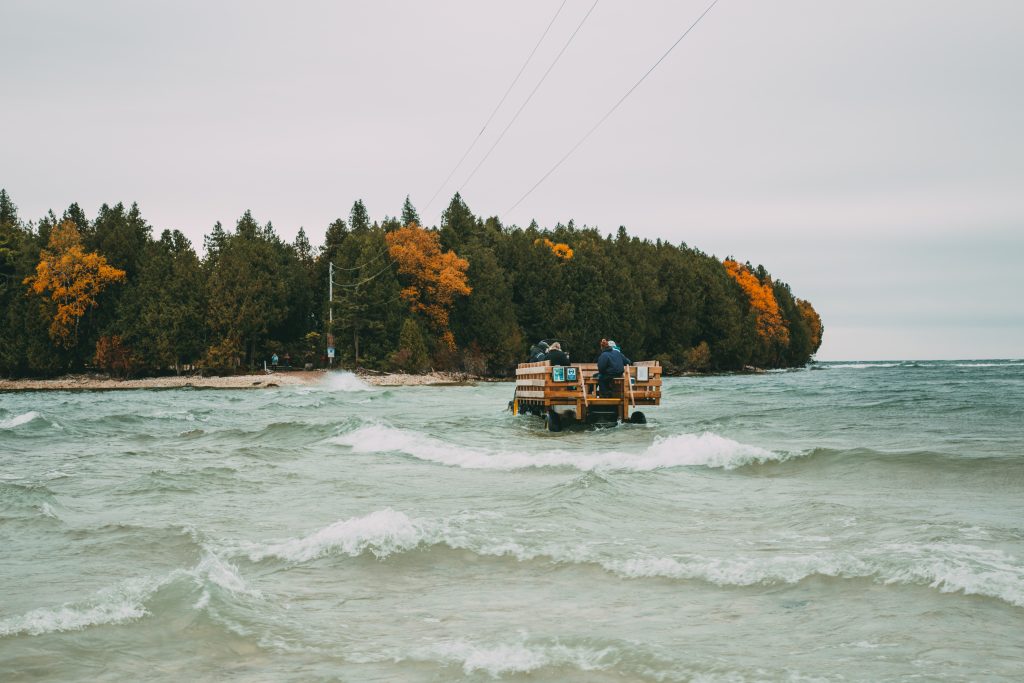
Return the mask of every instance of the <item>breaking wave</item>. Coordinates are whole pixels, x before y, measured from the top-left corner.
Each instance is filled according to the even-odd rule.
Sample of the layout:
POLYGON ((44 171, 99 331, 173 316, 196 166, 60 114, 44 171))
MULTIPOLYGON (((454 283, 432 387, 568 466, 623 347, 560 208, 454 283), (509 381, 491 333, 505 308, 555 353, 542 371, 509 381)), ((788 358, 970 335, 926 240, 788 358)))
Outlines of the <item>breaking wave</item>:
POLYGON ((376 424, 362 427, 349 433, 332 438, 330 442, 349 447, 356 453, 399 452, 419 459, 456 467, 476 469, 512 470, 548 467, 572 467, 582 471, 603 470, 647 471, 684 466, 699 466, 728 469, 775 461, 783 461, 795 456, 770 451, 756 446, 746 445, 710 432, 659 437, 644 451, 633 453, 613 451, 584 453, 574 453, 562 450, 530 452, 524 451, 497 451, 455 445, 412 431, 376 424))
POLYGON ((0 429, 14 429, 20 426, 31 423, 36 420, 45 420, 41 413, 34 410, 5 419, 0 420, 0 429))
POLYGON ((944 592, 991 597, 1024 608, 1024 565, 1005 552, 959 543, 894 543, 853 551, 819 551, 811 553, 742 555, 716 557, 691 554, 660 556, 635 552, 626 557, 610 557, 594 545, 538 541, 534 538, 497 538, 485 531, 475 531, 465 523, 468 518, 452 518, 436 521, 413 518, 391 508, 337 522, 300 538, 265 544, 249 543, 236 545, 232 551, 246 554, 256 562, 272 557, 291 562, 303 562, 338 553, 356 558, 367 552, 379 559, 410 551, 448 548, 491 557, 510 557, 520 562, 545 559, 558 564, 574 565, 581 564, 597 565, 611 574, 630 579, 655 578, 702 581, 725 587, 794 584, 816 576, 846 579, 866 578, 885 584, 924 585, 944 592))
POLYGON ((328 373, 320 386, 326 390, 340 392, 353 392, 374 391, 373 387, 359 379, 356 375, 350 372, 342 371, 328 373))
POLYGON ((598 649, 587 647, 558 644, 530 643, 523 637, 519 642, 505 643, 475 643, 465 640, 446 641, 412 652, 412 659, 431 659, 460 666, 467 676, 481 671, 495 678, 510 674, 523 674, 550 667, 568 667, 584 671, 604 670, 616 660, 616 654, 613 648, 598 649))
POLYGON ((65 603, 58 607, 37 608, 21 615, 0 620, 0 638, 22 635, 36 636, 51 633, 79 630, 93 626, 122 624, 138 620, 150 614, 147 604, 154 599, 158 592, 176 582, 183 582, 201 593, 192 608, 201 609, 207 607, 214 591, 260 599, 261 593, 248 587, 235 565, 208 551, 195 566, 189 569, 179 569, 159 577, 148 576, 124 580, 115 586, 103 589, 80 601, 65 603))

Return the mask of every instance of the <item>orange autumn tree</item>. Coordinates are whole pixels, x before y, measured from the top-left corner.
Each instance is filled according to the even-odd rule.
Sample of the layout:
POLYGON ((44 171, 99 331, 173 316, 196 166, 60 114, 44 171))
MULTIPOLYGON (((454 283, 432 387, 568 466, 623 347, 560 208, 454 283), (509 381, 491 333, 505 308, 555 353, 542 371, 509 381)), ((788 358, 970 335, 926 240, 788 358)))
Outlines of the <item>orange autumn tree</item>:
POLYGON ((56 311, 49 330, 51 339, 68 349, 77 343, 79 322, 89 309, 97 306, 96 297, 111 284, 123 281, 126 275, 125 271, 110 266, 104 257, 97 253, 84 251, 80 234, 74 222, 66 220, 52 229, 47 248, 40 251, 40 260, 33 275, 26 277, 23 282, 36 294, 43 295, 49 292, 51 300, 56 303, 56 311))
POLYGON ((390 256, 397 263, 399 274, 409 277, 410 285, 402 289, 400 296, 410 304, 411 311, 423 313, 433 325, 442 342, 451 350, 455 350, 455 338, 449 327, 449 316, 456 297, 469 295, 472 291, 467 282, 468 261, 451 251, 442 253, 438 234, 423 229, 414 222, 386 234, 385 238, 387 242, 390 256))
POLYGON ((731 259, 726 259, 723 263, 728 274, 738 283, 745 293, 755 313, 755 328, 759 338, 769 345, 777 344, 785 348, 789 343, 789 333, 774 294, 770 276, 763 284, 747 267, 731 259))

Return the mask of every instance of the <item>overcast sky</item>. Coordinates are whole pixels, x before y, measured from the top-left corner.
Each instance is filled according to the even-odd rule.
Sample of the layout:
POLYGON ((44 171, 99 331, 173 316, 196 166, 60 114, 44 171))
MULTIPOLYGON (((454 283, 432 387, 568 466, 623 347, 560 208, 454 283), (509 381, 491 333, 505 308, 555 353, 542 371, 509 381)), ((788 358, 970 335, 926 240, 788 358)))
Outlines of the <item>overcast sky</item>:
POLYGON ((521 225, 569 221, 697 246, 708 253, 761 263, 817 307, 827 328, 819 359, 1024 357, 1024 2, 722 0, 588 141, 514 211, 507 211, 650 67, 708 5, 709 0, 648 2, 601 0, 503 140, 467 185, 465 180, 529 94, 594 1, 567 0, 536 55, 466 161, 433 204, 427 203, 487 119, 556 11, 561 0, 504 2, 62 2, 2 0, 0 8, 0 181, 29 220, 77 201, 91 217, 102 203, 137 201, 154 229, 179 228, 197 244, 217 219, 231 226, 247 207, 290 240, 301 225, 318 244, 327 225, 362 197, 374 219, 398 214, 407 193, 430 226, 458 188, 474 213, 521 225))

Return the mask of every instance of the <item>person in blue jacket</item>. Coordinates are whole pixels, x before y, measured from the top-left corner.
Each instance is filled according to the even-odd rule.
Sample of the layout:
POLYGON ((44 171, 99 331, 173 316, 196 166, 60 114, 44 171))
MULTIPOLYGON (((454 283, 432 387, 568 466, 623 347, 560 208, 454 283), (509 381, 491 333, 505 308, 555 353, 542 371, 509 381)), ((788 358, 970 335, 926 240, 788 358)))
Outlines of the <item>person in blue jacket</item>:
POLYGON ((606 396, 610 394, 614 379, 623 377, 625 366, 631 364, 631 360, 626 357, 619 349, 613 340, 602 340, 602 351, 597 359, 598 369, 598 392, 600 396, 606 396))

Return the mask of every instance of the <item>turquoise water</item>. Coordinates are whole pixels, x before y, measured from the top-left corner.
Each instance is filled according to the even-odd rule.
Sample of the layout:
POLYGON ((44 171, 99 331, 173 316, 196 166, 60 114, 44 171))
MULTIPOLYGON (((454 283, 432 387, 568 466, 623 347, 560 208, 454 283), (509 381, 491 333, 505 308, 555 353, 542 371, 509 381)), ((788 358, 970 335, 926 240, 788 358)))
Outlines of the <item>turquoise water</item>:
POLYGON ((511 384, 371 389, 349 375, 335 375, 317 387, 243 391, 186 390, 0 394, 0 680, 34 680, 613 681, 903 680, 1019 681, 1024 663, 1024 361, 966 361, 914 363, 822 363, 809 370, 762 375, 667 379, 663 407, 648 410, 649 424, 548 434, 539 419, 506 413, 511 384))

